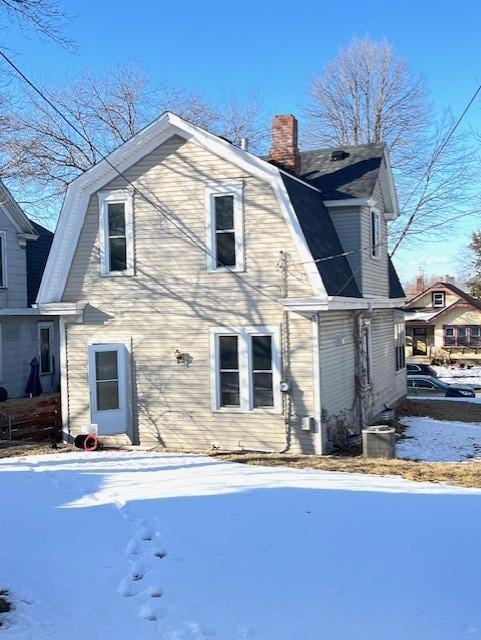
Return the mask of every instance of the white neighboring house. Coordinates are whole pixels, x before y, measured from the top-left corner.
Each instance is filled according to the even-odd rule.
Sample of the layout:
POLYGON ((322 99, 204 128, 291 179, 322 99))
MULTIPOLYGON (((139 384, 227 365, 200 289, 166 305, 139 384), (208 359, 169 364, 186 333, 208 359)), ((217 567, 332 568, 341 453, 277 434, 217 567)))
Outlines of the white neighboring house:
POLYGON ((297 120, 292 116, 277 116, 273 123, 273 144, 268 160, 262 159, 167 112, 69 185, 37 301, 42 310, 60 314, 63 426, 65 439, 87 430, 92 422, 98 425, 99 434, 114 441, 195 449, 218 448, 326 453, 406 394, 406 375, 398 355, 404 347, 402 305, 405 297, 387 253, 386 223, 397 216, 397 202, 387 154, 382 144, 300 153, 297 144, 297 120))
POLYGON ((0 180, 0 386, 6 390, 10 399, 24 396, 32 359, 37 356, 40 366, 40 378, 43 392, 54 392, 58 390, 60 377, 59 366, 58 320, 56 316, 41 315, 40 310, 32 306, 35 301, 53 238, 53 233, 27 218, 4 184, 0 180))

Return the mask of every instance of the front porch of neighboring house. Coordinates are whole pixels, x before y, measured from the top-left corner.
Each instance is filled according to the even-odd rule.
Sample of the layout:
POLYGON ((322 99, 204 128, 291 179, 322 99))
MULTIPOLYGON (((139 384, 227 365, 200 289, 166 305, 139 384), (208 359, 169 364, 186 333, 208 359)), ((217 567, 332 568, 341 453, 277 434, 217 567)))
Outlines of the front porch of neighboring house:
POLYGON ((421 360, 424 358, 429 360, 435 357, 435 342, 434 325, 422 325, 414 326, 407 324, 406 327, 406 355, 409 359, 415 357, 421 360))
POLYGON ((413 361, 430 363, 434 360, 445 362, 472 362, 481 363, 481 326, 455 325, 441 325, 417 324, 406 323, 406 357, 413 361))

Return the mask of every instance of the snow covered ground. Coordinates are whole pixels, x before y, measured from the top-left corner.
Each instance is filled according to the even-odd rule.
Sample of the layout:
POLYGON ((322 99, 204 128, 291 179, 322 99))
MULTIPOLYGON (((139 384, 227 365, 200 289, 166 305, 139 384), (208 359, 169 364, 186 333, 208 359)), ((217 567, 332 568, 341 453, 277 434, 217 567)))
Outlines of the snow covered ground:
POLYGON ((401 423, 409 427, 406 432, 407 438, 398 441, 396 449, 397 458, 417 459, 425 461, 444 461, 448 462, 459 461, 476 457, 481 457, 481 424, 450 421, 444 421, 427 418, 414 417, 410 418, 402 418, 401 423))
POLYGON ((450 367, 433 366, 433 367, 441 380, 449 384, 453 383, 458 384, 474 384, 481 385, 481 366, 474 366, 470 369, 466 368, 450 367))
POLYGON ((171 454, 102 452, 94 454, 63 454, 0 460, 0 588, 8 588, 16 610, 2 617, 1 640, 144 640, 239 639, 280 640, 402 640, 417 638, 442 640, 481 638, 481 612, 478 589, 481 566, 481 491, 412 482, 396 478, 304 470, 256 467, 217 461, 206 457, 171 454))

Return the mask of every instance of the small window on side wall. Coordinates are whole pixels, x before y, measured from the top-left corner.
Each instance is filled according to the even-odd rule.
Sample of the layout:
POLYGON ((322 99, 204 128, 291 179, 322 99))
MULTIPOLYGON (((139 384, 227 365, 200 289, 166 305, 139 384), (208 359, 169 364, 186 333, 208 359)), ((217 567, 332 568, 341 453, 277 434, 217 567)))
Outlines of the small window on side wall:
POLYGON ((208 260, 208 271, 214 271, 231 270, 244 271, 243 209, 242 186, 242 181, 231 182, 209 183, 206 187, 206 213, 208 260))
POLYGON ((38 350, 39 356, 40 374, 43 375, 52 374, 54 371, 53 344, 53 323, 38 323, 38 350))
POLYGON ((379 211, 375 209, 371 209, 371 217, 370 224, 371 230, 371 236, 370 240, 371 244, 371 256, 377 258, 381 256, 381 219, 379 211))
POLYGON ((6 231, 0 231, 0 288, 7 288, 7 262, 6 239, 6 231))
POLYGON ((122 276, 134 274, 133 225, 133 194, 131 190, 123 190, 103 191, 98 193, 99 205, 101 276, 122 276))

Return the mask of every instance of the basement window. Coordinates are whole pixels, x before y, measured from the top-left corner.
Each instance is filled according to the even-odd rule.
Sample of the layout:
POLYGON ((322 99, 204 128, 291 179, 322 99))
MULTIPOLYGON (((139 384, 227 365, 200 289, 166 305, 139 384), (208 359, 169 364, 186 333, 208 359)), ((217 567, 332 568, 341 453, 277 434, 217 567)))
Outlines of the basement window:
POLYGON ((231 182, 209 183, 205 189, 208 257, 208 271, 224 271, 229 270, 244 271, 243 207, 242 190, 243 186, 241 181, 229 181, 231 182))
POLYGON ((134 275, 133 226, 133 194, 131 190, 123 189, 122 190, 106 191, 99 192, 100 247, 101 276, 119 276, 134 275))
POLYGON ((212 393, 212 407, 214 411, 258 411, 279 412, 281 408, 280 395, 280 366, 279 331, 275 328, 261 327, 234 328, 227 332, 221 329, 211 329, 212 393))

